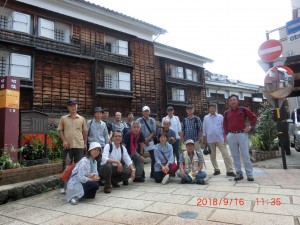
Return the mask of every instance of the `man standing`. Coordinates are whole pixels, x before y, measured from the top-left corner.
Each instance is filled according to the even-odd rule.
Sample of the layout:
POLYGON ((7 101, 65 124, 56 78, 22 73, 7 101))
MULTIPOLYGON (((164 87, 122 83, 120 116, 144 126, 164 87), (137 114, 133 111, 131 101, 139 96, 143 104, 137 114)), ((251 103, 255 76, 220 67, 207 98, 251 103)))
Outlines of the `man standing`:
POLYGON ((182 132, 181 124, 179 119, 178 117, 174 115, 174 109, 172 106, 168 106, 166 111, 168 115, 162 119, 162 124, 164 124, 164 120, 168 119, 170 122, 170 128, 175 131, 176 135, 176 139, 174 143, 172 143, 173 149, 173 151, 176 157, 177 163, 179 159, 179 152, 180 136, 182 132))
POLYGON ((113 143, 105 145, 102 156, 102 159, 100 171, 100 177, 103 177, 105 181, 104 189, 104 193, 111 193, 111 185, 116 188, 120 187, 119 182, 126 181, 131 177, 134 181, 135 177, 135 170, 133 166, 132 161, 129 156, 126 148, 121 144, 122 140, 122 132, 117 131, 113 133, 113 143))
POLYGON ((124 128, 127 128, 126 122, 125 124, 122 120, 122 114, 120 112, 116 112, 115 115, 115 120, 112 124, 112 131, 114 132, 118 130, 119 131, 123 132, 124 128))
POLYGON ((127 120, 126 124, 128 128, 131 128, 132 123, 134 119, 134 116, 132 112, 129 112, 127 115, 127 120))
POLYGON ((145 143, 144 150, 149 152, 151 159, 151 169, 150 178, 154 178, 154 166, 155 162, 154 153, 154 142, 153 138, 155 137, 156 131, 156 123, 154 119, 150 117, 150 109, 148 106, 144 106, 142 109, 142 113, 143 117, 138 119, 137 121, 139 121, 141 125, 141 131, 143 134, 145 138, 145 143))
POLYGON ((106 124, 109 136, 110 141, 111 140, 113 131, 112 130, 112 122, 111 124, 108 120, 109 116, 109 110, 106 108, 104 108, 103 111, 103 116, 102 114, 103 122, 107 123, 106 124))
POLYGON ((181 177, 181 184, 188 183, 205 184, 204 179, 206 176, 206 172, 202 170, 204 162, 204 158, 203 158, 202 154, 199 153, 195 151, 195 148, 194 141, 190 139, 185 142, 187 151, 185 151, 180 155, 179 164, 179 169, 177 172, 178 177, 181 177))
POLYGON ((233 172, 233 168, 232 161, 228 153, 224 139, 223 116, 219 114, 216 113, 216 106, 212 104, 208 106, 209 114, 204 117, 203 125, 203 129, 204 143, 209 145, 211 152, 210 157, 212 164, 214 168, 214 175, 218 175, 221 173, 216 159, 216 146, 220 150, 224 161, 227 173, 227 176, 231 176, 235 177, 237 175, 233 172))
POLYGON ((200 149, 201 151, 200 144, 202 136, 202 123, 200 118, 196 116, 194 116, 194 106, 192 105, 188 105, 190 106, 187 106, 186 110, 188 117, 184 118, 182 128, 181 139, 185 141, 190 139, 194 141, 195 149, 195 150, 201 154, 200 149))
POLYGON ((250 111, 247 107, 243 107, 238 105, 238 98, 235 94, 228 97, 228 103, 230 107, 224 114, 224 125, 225 141, 227 141, 229 145, 235 169, 237 174, 234 180, 237 181, 243 179, 243 173, 241 169, 240 154, 242 155, 243 160, 248 182, 249 181, 254 181, 252 173, 253 170, 251 160, 250 162, 249 148, 249 144, 248 133, 256 123, 257 119, 256 115, 250 111), (249 119, 250 125, 249 127, 246 127, 246 121, 247 117, 249 119))
POLYGON ((100 144, 102 149, 103 149, 106 144, 109 143, 109 139, 107 127, 105 123, 105 122, 102 121, 102 112, 103 112, 101 107, 95 107, 94 110, 94 119, 92 119, 87 122, 88 130, 88 143, 96 142, 100 144))
MULTIPOLYGON (((63 146, 64 150, 63 155, 63 170, 66 166, 66 161, 68 155, 71 162, 76 163, 84 156, 84 152, 87 151, 87 127, 85 118, 77 114, 77 110, 78 106, 75 100, 70 100, 67 102, 67 106, 69 114, 61 117, 59 124, 57 129, 63 142, 63 146)), ((61 189, 61 193, 65 193, 65 189, 61 189)))

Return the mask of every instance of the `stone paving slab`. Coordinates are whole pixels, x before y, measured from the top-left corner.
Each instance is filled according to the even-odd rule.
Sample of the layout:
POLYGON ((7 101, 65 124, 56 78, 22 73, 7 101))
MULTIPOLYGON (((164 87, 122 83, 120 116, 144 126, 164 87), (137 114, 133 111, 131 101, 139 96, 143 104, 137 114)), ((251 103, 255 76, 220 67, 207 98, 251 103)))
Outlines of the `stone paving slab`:
POLYGON ((197 190, 191 189, 193 190, 185 189, 179 189, 172 193, 173 194, 180 195, 184 195, 200 197, 214 197, 221 198, 226 196, 227 192, 218 191, 218 192, 213 191, 201 190, 197 190))
POLYGON ((269 200, 269 202, 272 202, 274 199, 279 198, 281 203, 290 203, 290 197, 288 196, 282 195, 278 195, 260 194, 242 193, 228 193, 230 194, 226 195, 226 198, 232 199, 236 198, 241 199, 241 198, 247 201, 262 201, 262 198, 265 202, 265 200, 269 200))
POLYGON ((40 208, 31 207, 27 207, 25 208, 9 212, 5 216, 15 219, 25 222, 39 224, 41 223, 60 216, 64 215, 64 213, 51 210, 48 210, 40 208))
POLYGON ((251 205, 252 205, 251 201, 246 201, 244 200, 242 201, 241 202, 239 198, 235 199, 236 198, 226 198, 226 201, 224 198, 203 198, 193 197, 187 204, 189 205, 201 207, 205 207, 220 208, 230 209, 246 211, 250 211, 251 209, 251 205))
POLYGON ((233 187, 225 186, 218 186, 212 185, 210 186, 209 187, 205 189, 207 190, 212 191, 234 192, 251 193, 258 193, 259 188, 257 187, 250 187, 244 188, 246 187, 231 186, 233 187))
POLYGON ((147 212, 143 212, 131 210, 123 209, 118 209, 114 208, 99 215, 95 218, 102 220, 112 221, 112 222, 128 224, 139 225, 157 224, 161 221, 166 217, 165 215, 157 214, 147 212))
POLYGON ((67 213, 75 215, 80 215, 86 217, 94 217, 112 208, 110 207, 102 206, 98 205, 83 203, 85 202, 80 202, 80 207, 73 206, 75 205, 67 204, 63 205, 55 208, 55 211, 64 212, 62 213, 67 213))
MULTIPOLYGON (((261 188, 260 189, 260 193, 273 194, 283 195, 300 196, 300 189, 297 190, 298 189, 279 189, 267 188, 263 187, 261 188)), ((300 186, 298 187, 300 188, 300 186)))
POLYGON ((2 225, 3 224, 7 224, 9 222, 13 221, 14 219, 2 216, 1 214, 0 216, 0 224, 2 225))
POLYGON ((273 205, 270 203, 257 203, 259 204, 255 204, 253 210, 255 212, 268 213, 272 214, 285 215, 300 216, 300 207, 299 205, 287 204, 273 205))
POLYGON ((150 200, 160 202, 176 203, 180 204, 184 204, 190 200, 191 198, 191 196, 185 196, 173 194, 169 194, 151 193, 145 193, 145 194, 138 196, 136 199, 150 200))
POLYGON ((200 225, 198 224, 205 225, 225 225, 228 223, 223 223, 207 221, 202 220, 190 219, 186 219, 174 216, 171 216, 169 217, 159 224, 160 225, 180 225, 184 224, 193 225, 200 225))
POLYGON ((142 210, 148 206, 154 203, 154 198, 153 201, 149 201, 136 199, 129 199, 113 197, 109 197, 104 201, 98 202, 94 204, 110 207, 114 207, 127 209, 138 210, 142 210))
POLYGON ((256 224, 261 225, 259 224, 268 225, 294 225, 294 220, 293 216, 285 216, 281 215, 267 214, 252 212, 239 211, 238 214, 236 210, 221 209, 217 209, 212 215, 209 219, 211 221, 216 221, 235 224, 251 225, 256 224))
POLYGON ((81 216, 71 215, 63 215, 63 216, 53 219, 44 223, 41 224, 44 225, 72 225, 76 224, 93 225, 97 225, 101 224, 106 225, 119 225, 124 223, 117 223, 101 220, 93 218, 79 217, 81 216))
POLYGON ((174 215, 174 216, 181 212, 188 211, 195 212, 199 215, 195 218, 197 219, 206 220, 208 216, 213 210, 213 208, 205 207, 194 206, 190 206, 179 204, 164 203, 160 202, 155 202, 155 203, 144 209, 144 211, 148 212, 159 213, 169 215, 174 215))
POLYGON ((14 220, 12 221, 4 224, 9 225, 31 225, 31 223, 27 223, 22 221, 14 220))
POLYGON ((300 197, 297 197, 293 196, 292 199, 293 200, 293 204, 300 204, 300 197))

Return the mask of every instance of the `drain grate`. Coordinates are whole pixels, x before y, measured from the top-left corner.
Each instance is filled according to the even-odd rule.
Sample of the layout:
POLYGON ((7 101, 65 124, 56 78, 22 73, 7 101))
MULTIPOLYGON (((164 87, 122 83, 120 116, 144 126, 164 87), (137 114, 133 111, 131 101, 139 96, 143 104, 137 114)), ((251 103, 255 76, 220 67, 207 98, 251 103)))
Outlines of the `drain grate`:
POLYGON ((179 217, 187 219, 193 219, 197 217, 198 215, 198 213, 190 211, 183 211, 185 212, 181 212, 177 214, 179 217))

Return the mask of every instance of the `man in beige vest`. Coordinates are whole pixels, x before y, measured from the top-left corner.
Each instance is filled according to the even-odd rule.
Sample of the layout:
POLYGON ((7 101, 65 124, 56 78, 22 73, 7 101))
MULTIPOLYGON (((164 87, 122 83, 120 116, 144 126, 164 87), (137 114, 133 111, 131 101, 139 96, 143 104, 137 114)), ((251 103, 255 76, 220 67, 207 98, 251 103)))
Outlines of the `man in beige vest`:
POLYGON ((206 176, 206 172, 202 170, 204 162, 204 160, 202 154, 195 151, 195 144, 193 140, 189 139, 184 143, 186 144, 186 148, 187 150, 180 155, 179 162, 179 170, 177 171, 177 175, 182 178, 181 179, 181 184, 188 183, 205 184, 204 179, 206 176))

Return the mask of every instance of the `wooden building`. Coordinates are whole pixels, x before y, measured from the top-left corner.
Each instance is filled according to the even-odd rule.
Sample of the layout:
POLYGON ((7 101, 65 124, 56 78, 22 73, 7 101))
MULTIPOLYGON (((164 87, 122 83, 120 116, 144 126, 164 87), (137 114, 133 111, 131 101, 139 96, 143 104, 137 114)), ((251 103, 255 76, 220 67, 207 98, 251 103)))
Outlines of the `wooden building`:
POLYGON ((266 101, 263 96, 262 91, 262 86, 247 83, 237 80, 229 79, 227 75, 215 74, 210 72, 206 70, 205 72, 206 94, 206 99, 208 104, 215 104, 217 109, 218 113, 222 114, 228 109, 227 100, 230 95, 234 94, 238 96, 239 102, 240 105, 247 106, 254 112, 257 113, 262 103, 266 101))
POLYGON ((140 117, 143 105, 149 105, 153 114, 159 120, 165 113, 163 109, 169 104, 178 105, 181 111, 187 103, 194 103, 197 107, 197 113, 202 114, 202 106, 205 102, 203 63, 212 61, 211 60, 177 49, 153 43, 153 36, 164 34, 166 30, 122 14, 82 0, 16 0, 14 1, 6 1, 4 6, 0 7, 0 76, 15 76, 21 78, 21 110, 37 110, 55 116, 59 116, 67 112, 66 103, 69 98, 77 99, 79 106, 79 113, 85 115, 91 115, 93 107, 98 106, 109 108, 111 112, 119 111, 125 114, 130 111, 140 117), (172 97, 172 92, 177 84, 180 88, 177 95, 179 99, 172 97), (171 74, 180 67, 180 77, 174 78, 171 74), (166 55, 161 54, 161 51, 167 51, 166 55), (176 51, 176 58, 171 56, 176 51), (181 90, 185 90, 182 98, 181 90))

